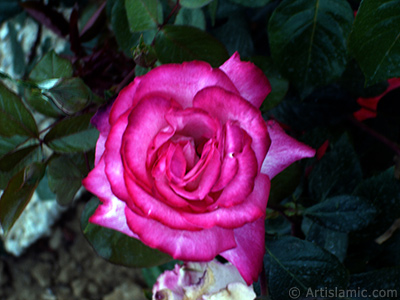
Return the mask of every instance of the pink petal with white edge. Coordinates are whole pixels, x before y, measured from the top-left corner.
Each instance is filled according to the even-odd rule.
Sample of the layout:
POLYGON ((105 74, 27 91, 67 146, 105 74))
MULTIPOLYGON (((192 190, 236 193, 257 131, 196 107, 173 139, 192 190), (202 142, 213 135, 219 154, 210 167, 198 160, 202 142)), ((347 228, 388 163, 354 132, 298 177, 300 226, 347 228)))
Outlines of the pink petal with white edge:
POLYGON ((135 96, 139 99, 150 93, 156 93, 161 94, 167 98, 171 98, 178 102, 184 108, 191 107, 194 96, 202 89, 209 86, 218 86, 226 90, 239 94, 237 89, 225 73, 218 69, 213 69, 208 63, 200 61, 192 61, 179 64, 168 64, 157 67, 145 75, 137 89, 135 96))
POLYGON ((240 95, 251 103, 256 107, 259 108, 271 90, 270 84, 267 78, 262 71, 251 62, 241 61, 238 52, 235 52, 220 68, 232 81, 239 91, 240 95))
POLYGON ((104 155, 105 167, 105 172, 111 187, 113 194, 121 200, 126 201, 129 197, 128 193, 125 186, 123 178, 124 168, 120 154, 121 150, 122 137, 125 130, 127 126, 127 122, 129 111, 126 111, 124 115, 119 118, 117 123, 112 127, 109 134, 105 145, 106 149, 106 154, 104 155))
POLYGON ((236 245, 235 238, 232 230, 215 227, 198 231, 176 230, 162 224, 154 220, 142 217, 136 214, 126 207, 125 212, 128 225, 139 237, 142 242, 150 247, 155 248, 170 255, 175 259, 187 261, 210 261, 217 255, 222 252, 234 248, 236 245))
POLYGON ((313 157, 315 154, 315 150, 308 146, 300 142, 286 134, 284 130, 279 126, 277 122, 271 120, 267 122, 268 131, 271 141, 271 145, 262 166, 261 172, 267 175, 272 179, 276 175, 282 171, 291 164, 301 159, 309 157, 313 157))
POLYGON ((124 202, 115 197, 111 190, 110 185, 105 175, 105 164, 103 159, 101 159, 98 164, 88 175, 82 182, 85 188, 90 192, 98 196, 102 204, 98 206, 93 215, 89 218, 89 222, 93 223, 97 225, 118 231, 132 237, 138 238, 138 236, 131 231, 127 225, 126 218, 124 213, 126 205, 124 202))
POLYGON ((264 217, 262 217, 235 230, 234 231, 237 247, 219 254, 233 264, 238 270, 248 285, 252 284, 253 282, 257 280, 263 266, 263 258, 265 250, 265 240, 264 217))

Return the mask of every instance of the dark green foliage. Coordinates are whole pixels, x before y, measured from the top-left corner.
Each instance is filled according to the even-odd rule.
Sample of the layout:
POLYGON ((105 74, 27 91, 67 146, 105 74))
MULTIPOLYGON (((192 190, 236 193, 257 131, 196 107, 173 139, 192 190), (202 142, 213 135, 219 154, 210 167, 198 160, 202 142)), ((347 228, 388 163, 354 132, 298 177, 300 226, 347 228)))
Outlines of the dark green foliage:
POLYGON ((295 0, 297 1, 287 0, 281 2, 269 21, 268 30, 272 55, 282 70, 293 82, 299 90, 302 96, 308 95, 317 86, 324 85, 331 82, 339 77, 345 69, 346 61, 346 40, 351 28, 353 13, 346 0, 295 0))
POLYGON ((400 62, 400 0, 382 1, 364 0, 360 6, 355 21, 349 41, 349 49, 351 53, 357 60, 366 77, 366 84, 373 84, 386 79, 400 76, 400 68, 398 67, 400 62))
POLYGON ((227 52, 223 45, 216 39, 209 34, 196 28, 187 26, 178 26, 166 25, 157 35, 155 41, 155 49, 159 60, 163 63, 180 63, 184 61, 203 60, 208 62, 215 67, 220 65, 229 57, 227 52))
POLYGON ((273 241, 267 241, 266 246, 266 253, 264 262, 269 284, 269 289, 271 293, 272 299, 293 299, 288 292, 288 287, 293 288, 298 288, 301 294, 305 296, 308 290, 312 289, 316 290, 320 288, 345 288, 348 283, 348 274, 346 269, 335 256, 324 250, 312 243, 292 237, 286 237, 273 241))

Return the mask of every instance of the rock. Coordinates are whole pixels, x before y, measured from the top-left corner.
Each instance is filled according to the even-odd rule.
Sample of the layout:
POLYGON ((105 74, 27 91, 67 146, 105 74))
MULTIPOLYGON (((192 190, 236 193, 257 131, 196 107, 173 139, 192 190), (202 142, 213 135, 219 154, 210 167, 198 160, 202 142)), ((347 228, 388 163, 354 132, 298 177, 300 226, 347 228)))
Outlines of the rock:
POLYGON ((146 299, 142 290, 139 286, 129 283, 123 283, 123 284, 119 286, 111 293, 103 297, 102 300, 133 300, 131 299, 140 300, 146 300, 146 299))
POLYGON ((57 282, 66 284, 71 282, 73 279, 78 277, 79 273, 79 268, 76 262, 72 260, 67 263, 68 264, 62 265, 60 267, 60 271, 57 277, 57 282))
POLYGON ((83 294, 85 290, 85 288, 87 284, 87 282, 85 278, 79 278, 81 279, 77 279, 72 282, 71 285, 73 292, 74 296, 78 298, 78 299, 82 299, 83 294))
POLYGON ((51 289, 46 289, 44 293, 41 296, 41 300, 58 300, 56 296, 51 289))
POLYGON ((62 232, 60 228, 57 228, 52 234, 50 239, 49 242, 49 247, 54 250, 58 249, 60 247, 62 240, 62 232))
POLYGON ((33 278, 38 282, 41 287, 49 287, 51 283, 51 271, 52 269, 50 264, 42 262, 38 262, 33 268, 31 272, 33 278))

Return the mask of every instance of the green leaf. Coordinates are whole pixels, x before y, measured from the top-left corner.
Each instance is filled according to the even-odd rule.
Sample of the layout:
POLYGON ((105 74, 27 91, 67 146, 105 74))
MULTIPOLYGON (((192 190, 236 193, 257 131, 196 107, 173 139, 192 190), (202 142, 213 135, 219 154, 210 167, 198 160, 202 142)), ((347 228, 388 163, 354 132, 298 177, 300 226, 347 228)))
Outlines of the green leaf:
POLYGON ((63 114, 61 110, 59 109, 58 108, 50 98, 43 94, 41 92, 39 89, 33 89, 28 93, 26 100, 27 103, 34 109, 38 112, 46 116, 56 118, 63 114))
POLYGON ((186 25, 196 27, 204 31, 206 27, 206 23, 204 14, 202 10, 200 9, 190 9, 182 7, 179 11, 176 17, 174 24, 177 25, 186 25))
POLYGON ((37 137, 38 133, 38 129, 35 121, 32 115, 29 111, 24 105, 20 98, 8 89, 0 82, 0 136, 10 137, 14 135, 19 135, 33 137, 37 137))
POLYGON ((62 58, 56 54, 54 50, 52 50, 45 55, 33 69, 29 77, 31 79, 38 82, 43 80, 57 78, 61 78, 66 77, 64 78, 72 77, 73 73, 72 63, 67 59, 62 58))
POLYGON ((252 1, 246 0, 228 0, 234 3, 242 5, 248 7, 260 7, 265 5, 273 1, 274 0, 250 0, 252 1))
POLYGON ((351 194, 362 178, 362 172, 358 158, 346 135, 344 135, 333 145, 331 145, 331 150, 324 155, 321 160, 317 162, 309 176, 309 188, 315 200, 319 202, 324 200, 328 197, 344 194, 351 194))
POLYGON ((303 171, 299 163, 294 163, 288 167, 284 170, 275 176, 271 181, 271 185, 270 194, 268 199, 269 203, 280 203, 284 199, 289 196, 293 193, 300 182, 303 171))
POLYGON ((8 137, 0 136, 0 156, 2 156, 13 150, 28 139, 26 136, 14 135, 10 137, 8 137))
POLYGON ((213 28, 215 25, 216 16, 218 7, 218 0, 214 0, 213 3, 212 1, 208 7, 208 12, 210 16, 211 20, 211 24, 213 28))
POLYGON ((368 85, 376 83, 383 80, 395 77, 400 77, 400 71, 399 67, 400 61, 400 0, 387 0, 385 1, 363 0, 360 5, 349 40, 349 49, 351 53, 356 59, 360 66, 365 76, 368 85))
POLYGON ((265 111, 269 110, 277 105, 282 101, 286 94, 288 90, 289 84, 287 80, 282 76, 273 62, 271 58, 267 57, 263 57, 257 56, 259 57, 254 57, 250 60, 254 63, 260 68, 262 69, 264 73, 267 77, 270 83, 271 87, 271 92, 267 96, 266 100, 263 103, 261 107, 261 111, 265 112, 265 111))
POLYGON ((1 23, 9 18, 10 18, 21 11, 22 10, 18 2, 19 1, 11 0, 3 0, 1 1, 0 2, 0 23, 1 23))
POLYGON ((196 28, 187 26, 179 26, 167 25, 159 31, 156 37, 155 44, 155 48, 158 58, 161 63, 182 63, 183 61, 202 60, 210 63, 214 67, 219 66, 229 58, 227 51, 221 43, 209 34, 196 28))
POLYGON ((56 195, 50 190, 48 182, 48 177, 47 175, 48 169, 47 169, 42 179, 39 183, 36 189, 36 191, 38 198, 42 201, 54 201, 55 198, 56 200, 56 195))
POLYGON ((311 219, 320 225, 329 229, 347 233, 353 231, 361 229, 367 226, 375 217, 377 212, 373 205, 369 203, 364 199, 360 197, 348 195, 340 195, 328 199, 311 207, 306 209, 304 215, 311 219))
POLYGON ((185 8, 193 9, 200 8, 207 5, 208 4, 214 0, 181 0, 180 3, 181 6, 185 8))
POLYGON ((26 206, 29 202, 40 180, 43 176, 45 168, 44 164, 35 163, 28 166, 16 174, 11 180, 1 196, 0 203, 0 222, 5 235, 7 234, 23 211, 26 206))
POLYGON ((132 50, 140 36, 140 33, 131 33, 129 29, 129 25, 127 15, 125 8, 125 0, 116 0, 112 6, 110 20, 111 18, 111 25, 116 38, 117 42, 119 46, 124 52, 128 56, 132 56, 132 50))
POLYGON ((268 213, 268 207, 267 209, 267 217, 265 221, 265 227, 266 233, 272 235, 277 236, 290 235, 291 229, 291 223, 284 217, 278 213, 274 212, 272 213, 268 213), (271 214, 275 214, 276 215, 271 215, 271 214))
POLYGON ((62 78, 52 87, 48 90, 44 90, 43 93, 46 96, 51 98, 60 110, 67 114, 73 114, 82 110, 90 103, 93 97, 92 93, 89 87, 84 83, 82 79, 78 78, 62 78))
POLYGON ((7 185, 9 180, 17 173, 24 168, 33 162, 38 161, 40 158, 39 145, 34 145, 12 151, 6 154, 0 158, 0 189, 5 189, 7 185))
POLYGON ((294 83, 304 97, 311 93, 315 87, 327 84, 340 77, 345 68, 347 59, 346 46, 347 37, 350 31, 353 20, 353 11, 346 0, 284 0, 278 6, 271 17, 268 28, 271 52, 276 64, 281 67, 281 71, 294 83))
POLYGON ((358 185, 354 191, 354 195, 367 199, 377 210, 377 215, 370 225, 363 229, 357 232, 358 236, 368 238, 375 238, 385 233, 392 224, 400 215, 400 182, 394 177, 394 168, 392 167, 373 177, 366 179, 358 185))
POLYGON ((166 263, 172 259, 171 257, 157 250, 148 247, 138 240, 116 231, 103 227, 88 223, 88 219, 92 215, 99 203, 98 199, 92 199, 86 205, 82 214, 81 221, 81 225, 84 234, 96 252, 105 259, 113 263, 130 267, 150 267, 166 263))
POLYGON ((159 24, 163 23, 163 18, 162 7, 158 0, 125 0, 125 6, 128 20, 131 32, 138 32, 157 28, 159 24))
POLYGON ((350 281, 349 290, 365 290, 364 295, 372 296, 369 298, 365 297, 361 299, 378 299, 382 300, 391 299, 398 299, 400 292, 400 267, 397 266, 392 268, 387 268, 375 271, 366 272, 366 273, 355 274, 351 276, 350 281), (377 293, 379 294, 372 294, 377 293))
POLYGON ((266 246, 265 264, 268 278, 268 286, 272 299, 277 299, 281 300, 290 299, 289 289, 297 288, 304 297, 308 289, 317 289, 323 287, 328 289, 333 288, 345 288, 348 283, 348 277, 347 270, 334 255, 312 243, 292 237, 285 237, 275 241, 267 241, 266 246))
POLYGON ((85 163, 84 154, 76 154, 74 155, 62 155, 53 157, 49 163, 47 175, 48 175, 48 183, 51 191, 56 194, 57 202, 61 205, 67 205, 72 202, 76 194, 82 185, 82 179, 86 176, 88 171, 85 163))
POLYGON ((52 149, 57 152, 62 153, 84 152, 94 148, 99 135, 97 130, 90 124, 90 120, 93 114, 85 114, 83 115, 77 116, 65 119, 58 123, 48 132, 44 138, 44 142, 52 149))
POLYGON ((306 234, 306 240, 314 243, 328 251, 334 255, 342 262, 344 261, 347 255, 347 250, 349 242, 349 238, 347 233, 331 230, 325 227, 321 226, 314 222, 306 218, 305 222, 309 221, 312 224, 306 234))
POLYGON ((250 30, 247 21, 241 13, 234 13, 229 16, 228 22, 212 31, 212 34, 220 41, 225 45, 230 55, 237 51, 239 52, 242 57, 247 57, 252 55, 254 50, 253 40, 250 34, 250 30))

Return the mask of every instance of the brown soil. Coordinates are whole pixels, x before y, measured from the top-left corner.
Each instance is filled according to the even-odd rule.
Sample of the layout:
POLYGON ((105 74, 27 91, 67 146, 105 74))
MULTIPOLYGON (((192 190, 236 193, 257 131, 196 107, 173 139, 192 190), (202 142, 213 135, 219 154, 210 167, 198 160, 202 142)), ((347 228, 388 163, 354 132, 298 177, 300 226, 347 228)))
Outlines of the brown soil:
POLYGON ((81 231, 79 222, 84 203, 81 202, 62 215, 62 219, 54 226, 51 237, 40 240, 29 248, 21 257, 8 256, 3 254, 0 258, 0 300, 73 300, 90 299, 113 300, 146 300, 143 290, 146 286, 141 276, 141 271, 111 264, 97 255, 86 240, 81 231))

